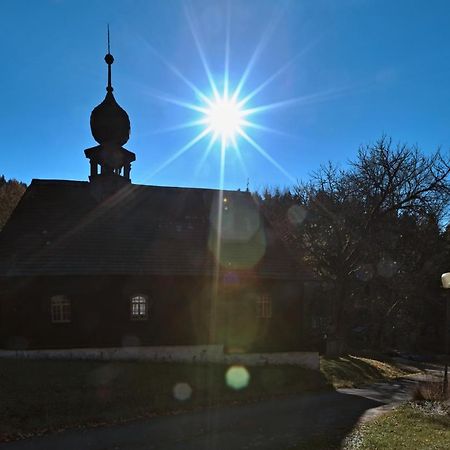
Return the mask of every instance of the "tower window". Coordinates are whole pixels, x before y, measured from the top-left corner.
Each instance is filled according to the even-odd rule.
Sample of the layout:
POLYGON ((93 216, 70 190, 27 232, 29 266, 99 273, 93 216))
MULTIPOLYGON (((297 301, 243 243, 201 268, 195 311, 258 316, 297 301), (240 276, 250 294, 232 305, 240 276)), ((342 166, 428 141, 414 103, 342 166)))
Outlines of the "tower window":
POLYGON ((71 323, 71 304, 70 299, 63 295, 57 295, 52 297, 51 298, 51 321, 54 323, 71 323))
POLYGON ((269 294, 263 294, 261 295, 260 295, 257 301, 257 317, 260 318, 264 319, 268 319, 272 317, 272 302, 271 298, 269 294))
POLYGON ((136 295, 131 297, 130 303, 131 311, 131 320, 146 320, 148 317, 148 300, 146 296, 142 295, 136 295))

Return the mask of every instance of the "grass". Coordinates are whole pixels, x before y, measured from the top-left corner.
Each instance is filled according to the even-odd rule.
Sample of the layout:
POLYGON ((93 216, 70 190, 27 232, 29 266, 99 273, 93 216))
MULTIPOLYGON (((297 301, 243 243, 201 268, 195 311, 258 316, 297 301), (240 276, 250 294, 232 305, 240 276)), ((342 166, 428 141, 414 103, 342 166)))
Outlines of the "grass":
POLYGON ((347 450, 423 450, 447 450, 450 445, 450 412, 444 409, 442 404, 411 403, 398 408, 391 413, 381 416, 362 426, 348 437, 343 448, 347 450))
MULTIPOLYGON (((442 393, 442 382, 431 378, 419 383, 413 394, 416 401, 399 407, 392 412, 382 415, 377 418, 358 427, 341 443, 333 436, 322 435, 298 444, 292 450, 442 450, 450 448, 450 405, 445 402, 442 393)), ((336 387, 346 387, 399 377, 408 374, 405 370, 389 360, 385 361, 375 359, 347 356, 333 359, 325 358, 321 359, 321 369, 327 380, 336 387)))
POLYGON ((173 363, 129 362, 56 361, 0 360, 0 441, 10 440, 72 427, 101 425, 108 423, 115 423, 158 414, 165 414, 219 404, 256 400, 263 397, 298 392, 312 391, 326 387, 326 381, 316 372, 292 366, 267 366, 247 368, 251 378, 247 387, 238 390, 230 388, 225 381, 227 366, 173 363), (174 389, 177 384, 180 390, 177 401, 174 389))
POLYGON ((336 388, 353 387, 381 380, 388 380, 404 376, 413 373, 406 370, 390 360, 382 360, 353 356, 348 355, 336 358, 321 357, 321 371, 329 383, 330 383, 336 388))
POLYGON ((382 415, 375 419, 359 427, 343 440, 340 445, 325 436, 319 436, 299 444, 288 450, 448 450, 450 441, 450 411, 444 407, 442 403, 424 402, 426 403, 410 403, 402 406, 387 414, 382 415))

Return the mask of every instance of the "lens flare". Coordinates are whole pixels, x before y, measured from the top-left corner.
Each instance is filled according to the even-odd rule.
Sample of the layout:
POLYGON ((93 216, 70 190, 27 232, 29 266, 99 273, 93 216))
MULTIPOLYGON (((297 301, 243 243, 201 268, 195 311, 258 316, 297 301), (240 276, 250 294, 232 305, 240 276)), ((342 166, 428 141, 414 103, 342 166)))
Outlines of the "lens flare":
POLYGON ((231 388, 235 390, 240 390, 248 386, 250 379, 250 374, 247 369, 243 366, 231 366, 227 371, 225 377, 227 385, 231 388))
POLYGON ((189 400, 192 394, 192 389, 191 387, 188 383, 182 382, 178 383, 177 382, 173 388, 173 394, 175 398, 176 399, 180 401, 184 401, 189 400))

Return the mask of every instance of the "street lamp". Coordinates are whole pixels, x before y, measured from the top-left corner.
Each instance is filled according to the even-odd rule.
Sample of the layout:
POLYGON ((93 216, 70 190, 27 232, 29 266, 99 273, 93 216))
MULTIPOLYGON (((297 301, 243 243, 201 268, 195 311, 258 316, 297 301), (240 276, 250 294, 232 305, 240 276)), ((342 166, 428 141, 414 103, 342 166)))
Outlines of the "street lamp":
MULTIPOLYGON (((447 396, 448 386, 448 364, 449 342, 448 336, 449 312, 449 306, 450 301, 447 299, 445 299, 446 306, 445 323, 444 333, 445 345, 445 360, 443 392, 445 398, 447 396)), ((441 277, 442 287, 445 289, 450 289, 450 273, 444 273, 441 277)))

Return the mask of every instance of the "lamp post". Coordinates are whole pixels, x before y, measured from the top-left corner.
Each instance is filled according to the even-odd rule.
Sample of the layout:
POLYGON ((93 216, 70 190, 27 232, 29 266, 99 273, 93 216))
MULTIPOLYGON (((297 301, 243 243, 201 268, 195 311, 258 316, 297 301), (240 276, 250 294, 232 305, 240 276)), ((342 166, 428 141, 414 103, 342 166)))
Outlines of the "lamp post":
MULTIPOLYGON (((448 364, 449 342, 448 334, 449 314, 449 305, 448 307, 450 301, 446 297, 445 301, 446 305, 445 322, 444 334, 445 350, 445 364, 444 371, 443 392, 445 398, 447 396, 448 388, 448 364)), ((442 287, 445 289, 450 289, 450 273, 444 273, 441 277, 442 287)))

